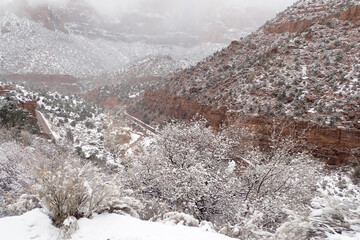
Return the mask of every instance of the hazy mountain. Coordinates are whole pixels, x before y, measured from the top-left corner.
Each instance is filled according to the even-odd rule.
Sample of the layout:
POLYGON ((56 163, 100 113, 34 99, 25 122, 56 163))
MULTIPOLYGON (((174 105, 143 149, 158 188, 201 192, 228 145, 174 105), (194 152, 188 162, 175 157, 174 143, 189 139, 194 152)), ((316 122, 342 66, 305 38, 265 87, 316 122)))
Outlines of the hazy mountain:
MULTIPOLYGON (((172 61, 162 61, 163 65, 158 67, 165 69, 162 73, 167 74, 177 69, 187 67, 206 57, 215 51, 220 49, 225 45, 217 43, 202 43, 189 48, 168 44, 155 44, 145 40, 149 36, 143 33, 143 37, 134 39, 119 25, 105 21, 91 6, 79 1, 73 1, 64 7, 42 5, 30 6, 26 4, 14 10, 4 12, 0 18, 1 32, 1 41, 0 45, 1 53, 0 74, 13 80, 34 82, 38 86, 45 82, 53 89, 64 90, 56 84, 62 84, 63 75, 76 85, 77 92, 90 81, 96 85, 96 81, 111 72, 122 72, 127 66, 148 58, 147 62, 154 58, 172 59, 172 61)), ((144 70, 141 75, 152 75, 155 73, 144 70)), ((101 79, 103 84, 110 83, 101 79)))

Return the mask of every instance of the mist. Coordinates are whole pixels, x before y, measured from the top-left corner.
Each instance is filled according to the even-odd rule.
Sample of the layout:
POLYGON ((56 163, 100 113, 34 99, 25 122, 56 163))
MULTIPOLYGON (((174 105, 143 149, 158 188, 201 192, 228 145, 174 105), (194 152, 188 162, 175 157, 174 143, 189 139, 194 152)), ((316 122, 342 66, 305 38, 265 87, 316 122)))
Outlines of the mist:
POLYGON ((295 2, 294 0, 269 0, 265 1, 261 0, 254 0, 250 1, 246 0, 184 0, 180 1, 176 0, 123 0, 119 1, 115 0, 104 0, 100 1, 96 0, 86 0, 89 2, 100 12, 107 15, 109 14, 115 16, 120 13, 129 12, 144 11, 161 13, 165 13, 182 16, 196 14, 202 15, 204 12, 210 14, 216 14, 216 11, 224 7, 234 7, 246 9, 247 8, 266 8, 275 12, 280 11, 295 2))
POLYGON ((142 12, 149 13, 170 14, 174 16, 201 15, 205 13, 210 14, 216 14, 219 9, 226 7, 234 7, 245 10, 248 8, 257 8, 266 9, 275 13, 281 11, 295 2, 295 0, 269 0, 265 1, 261 0, 254 0, 250 1, 246 0, 169 0, 103 0, 97 0, 0 0, 0 7, 3 8, 8 6, 16 2, 18 4, 29 4, 34 6, 46 3, 51 5, 66 6, 67 2, 83 1, 90 4, 100 13, 108 17, 118 17, 122 14, 142 12))
POLYGON ((81 5, 89 5, 106 21, 118 24, 120 31, 135 36, 145 35, 149 36, 172 35, 172 41, 179 42, 179 36, 191 45, 204 42, 228 43, 231 41, 247 35, 280 12, 293 4, 297 0, 254 0, 250 1, 246 0, 137 0, 0 0, 0 11, 16 10, 20 11, 28 6, 33 7, 39 6, 45 4, 52 6, 61 7, 71 6, 77 8, 81 5))

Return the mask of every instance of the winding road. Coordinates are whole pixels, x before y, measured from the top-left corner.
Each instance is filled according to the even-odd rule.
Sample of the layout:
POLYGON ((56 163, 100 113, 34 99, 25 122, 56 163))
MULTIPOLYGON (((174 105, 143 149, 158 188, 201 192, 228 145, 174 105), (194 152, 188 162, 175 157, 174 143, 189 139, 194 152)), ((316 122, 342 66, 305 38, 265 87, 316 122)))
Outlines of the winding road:
POLYGON ((42 113, 36 110, 36 118, 38 122, 38 124, 42 133, 44 133, 48 135, 52 138, 53 138, 53 135, 51 130, 47 123, 47 120, 46 122, 45 118, 42 113))
POLYGON ((136 124, 143 128, 145 128, 145 129, 150 131, 151 132, 156 134, 156 129, 145 123, 139 119, 130 115, 125 111, 124 112, 125 116, 127 116, 132 121, 136 124))

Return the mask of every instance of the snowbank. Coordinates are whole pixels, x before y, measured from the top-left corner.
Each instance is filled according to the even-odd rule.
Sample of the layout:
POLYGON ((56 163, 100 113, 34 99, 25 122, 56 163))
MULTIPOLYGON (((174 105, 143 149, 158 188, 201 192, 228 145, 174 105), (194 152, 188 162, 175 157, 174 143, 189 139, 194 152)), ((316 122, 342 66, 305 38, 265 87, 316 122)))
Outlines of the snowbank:
MULTIPOLYGON (((127 216, 123 216, 114 214, 95 215, 93 219, 82 219, 78 221, 80 229, 74 233, 71 239, 76 240, 97 240, 101 239, 120 240, 181 240, 185 239, 188 240, 228 240, 232 239, 220 234, 206 232, 200 228, 180 226, 173 226, 160 223, 142 221, 138 219, 127 216)), ((1 239, 12 240, 27 240, 31 239, 44 240, 54 240, 59 239, 60 233, 58 229, 51 225, 51 220, 39 208, 20 216, 8 217, 0 219, 0 227, 1 239)))

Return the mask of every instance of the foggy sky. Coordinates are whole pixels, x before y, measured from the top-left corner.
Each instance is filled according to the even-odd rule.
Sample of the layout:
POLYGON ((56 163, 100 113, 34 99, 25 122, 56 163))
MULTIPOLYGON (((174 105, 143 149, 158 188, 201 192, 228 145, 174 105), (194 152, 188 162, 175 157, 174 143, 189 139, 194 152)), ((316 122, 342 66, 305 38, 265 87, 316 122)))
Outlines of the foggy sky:
MULTIPOLYGON (((260 8, 275 12, 274 14, 283 10, 287 7, 293 4, 296 0, 83 0, 88 2, 101 13, 109 17, 115 17, 121 15, 122 13, 137 12, 157 14, 170 14, 176 16, 183 16, 187 14, 191 15, 207 13, 208 14, 217 14, 217 9, 224 7, 235 7, 246 10, 246 8, 260 8)), ((76 1, 74 0, 0 0, 0 7, 5 8, 3 7, 14 1, 28 2, 32 5, 41 4, 45 2, 47 3, 59 5, 65 5, 69 1, 76 1)))
POLYGON ((223 0, 119 0, 86 0, 89 2, 100 12, 105 14, 116 15, 122 12, 129 12, 144 11, 162 13, 166 13, 176 15, 182 15, 187 12, 189 13, 206 11, 213 14, 216 14, 216 10, 222 7, 234 6, 245 9, 248 7, 257 8, 265 8, 269 10, 273 10, 275 13, 281 11, 296 1, 294 0, 223 0))
POLYGON ((0 13, 10 11, 14 11, 20 13, 29 6, 34 6, 41 5, 45 3, 62 7, 68 5, 77 8, 79 3, 85 2, 89 4, 104 18, 99 22, 106 22, 115 23, 122 26, 121 32, 136 35, 140 35, 157 36, 169 34, 180 34, 190 39, 177 38, 177 42, 188 45, 205 42, 228 43, 233 40, 246 35, 250 33, 267 21, 275 17, 276 13, 283 11, 298 0, 0 0, 0 13))

